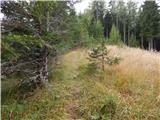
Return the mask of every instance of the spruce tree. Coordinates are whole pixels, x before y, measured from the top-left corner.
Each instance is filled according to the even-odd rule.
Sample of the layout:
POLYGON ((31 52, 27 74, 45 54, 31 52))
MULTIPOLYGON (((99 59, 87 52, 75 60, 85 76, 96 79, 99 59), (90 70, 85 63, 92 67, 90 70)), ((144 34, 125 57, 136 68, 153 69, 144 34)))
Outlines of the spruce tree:
POLYGON ((112 28, 110 33, 110 37, 108 43, 111 44, 120 44, 121 42, 121 37, 119 31, 113 23, 112 28))
POLYGON ((69 44, 69 42, 65 36, 73 36, 73 35, 77 37, 79 33, 75 34, 72 31, 75 15, 75 12, 73 8, 71 1, 29 1, 31 2, 23 1, 3 1, 1 5, 1 10, 5 17, 3 18, 2 23, 2 66, 1 64, 2 70, 2 74, 3 78, 6 78, 13 73, 20 73, 25 76, 21 83, 31 83, 35 84, 39 86, 46 86, 48 82, 48 59, 49 55, 54 57, 57 56, 57 46, 59 46, 63 43, 61 42, 64 38, 69 44))
POLYGON ((160 16, 158 8, 158 6, 155 1, 145 1, 143 6, 142 7, 142 11, 140 15, 140 20, 141 20, 140 24, 141 28, 141 35, 146 38, 147 38, 147 39, 149 43, 148 48, 149 46, 149 50, 150 50, 154 49, 154 45, 152 44, 154 44, 153 40, 154 42, 154 38, 158 33, 159 35, 159 26, 160 16))

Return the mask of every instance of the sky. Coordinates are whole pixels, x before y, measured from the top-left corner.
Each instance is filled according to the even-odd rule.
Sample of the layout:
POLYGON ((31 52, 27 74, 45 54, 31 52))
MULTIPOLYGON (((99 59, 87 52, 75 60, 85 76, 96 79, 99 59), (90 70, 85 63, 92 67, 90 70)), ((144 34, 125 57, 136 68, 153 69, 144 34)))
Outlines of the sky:
MULTIPOLYGON (((75 7, 77 13, 81 13, 79 12, 83 13, 86 8, 88 8, 89 4, 90 3, 94 0, 82 0, 82 2, 76 4, 75 7)), ((139 7, 143 4, 145 0, 133 0, 131 1, 137 2, 138 7, 139 7)), ((107 6, 110 0, 105 0, 106 2, 106 6, 107 6)), ((160 6, 160 0, 156 0, 156 1, 160 6)), ((128 0, 122 0, 127 3, 127 1, 130 1, 128 0)), ((118 1, 119 0, 117 0, 117 1, 118 1)))

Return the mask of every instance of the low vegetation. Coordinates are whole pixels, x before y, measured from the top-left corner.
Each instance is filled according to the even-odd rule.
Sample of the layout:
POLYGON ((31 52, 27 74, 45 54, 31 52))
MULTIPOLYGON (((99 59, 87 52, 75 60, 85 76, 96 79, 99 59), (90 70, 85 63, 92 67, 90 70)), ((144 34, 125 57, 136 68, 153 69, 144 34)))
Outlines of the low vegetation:
POLYGON ((78 49, 70 52, 60 57, 60 63, 56 64, 56 69, 52 71, 53 75, 49 85, 47 89, 35 90, 34 95, 24 100, 18 100, 11 98, 13 99, 10 101, 6 99, 2 105, 2 119, 8 119, 10 115, 14 116, 14 119, 33 120, 37 119, 70 120, 74 119, 89 120, 99 120, 101 119, 106 120, 110 119, 119 120, 127 120, 144 119, 153 120, 160 119, 160 73, 160 65, 159 61, 160 55, 159 53, 151 52, 134 48, 129 48, 127 47, 121 48, 114 46, 108 46, 107 48, 112 51, 109 53, 113 56, 118 55, 122 57, 120 64, 111 66, 105 64, 105 69, 104 73, 102 73, 96 69, 93 69, 95 65, 90 65, 88 58, 87 49, 78 49), (100 78, 104 75, 104 79, 100 78))

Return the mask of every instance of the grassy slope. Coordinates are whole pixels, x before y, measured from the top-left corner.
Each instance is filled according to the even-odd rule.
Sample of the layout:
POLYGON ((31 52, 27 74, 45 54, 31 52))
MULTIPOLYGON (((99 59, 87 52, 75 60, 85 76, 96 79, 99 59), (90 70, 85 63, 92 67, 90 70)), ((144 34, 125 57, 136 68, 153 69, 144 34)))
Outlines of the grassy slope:
POLYGON ((119 65, 115 66, 106 66, 104 75, 104 79, 101 79, 102 73, 96 73, 94 70, 86 72, 87 70, 87 65, 89 61, 87 59, 87 50, 82 49, 78 49, 71 52, 61 57, 61 62, 56 66, 57 68, 53 74, 53 79, 46 90, 37 90, 36 94, 25 101, 21 104, 14 103, 9 107, 18 111, 22 114, 15 115, 19 118, 27 120, 45 120, 75 120, 73 119, 89 120, 91 119, 96 120, 96 116, 100 113, 100 109, 105 105, 108 99, 112 99, 116 105, 116 111, 112 119, 119 120, 144 120, 160 120, 160 54, 133 48, 118 48, 115 46, 108 46, 109 49, 111 49, 111 54, 120 56, 123 59, 119 65), (16 105, 13 107, 11 106, 16 105))

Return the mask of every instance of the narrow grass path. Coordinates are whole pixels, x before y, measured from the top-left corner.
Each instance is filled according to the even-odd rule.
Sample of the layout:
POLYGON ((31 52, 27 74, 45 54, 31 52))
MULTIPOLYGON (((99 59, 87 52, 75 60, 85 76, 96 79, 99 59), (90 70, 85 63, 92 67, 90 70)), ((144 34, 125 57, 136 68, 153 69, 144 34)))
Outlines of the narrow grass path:
POLYGON ((70 85, 71 90, 70 93, 71 95, 69 99, 70 99, 66 105, 65 107, 66 109, 67 114, 68 112, 68 118, 66 119, 70 120, 74 120, 77 119, 76 112, 76 111, 78 108, 79 107, 77 103, 77 99, 81 99, 79 98, 81 93, 81 92, 83 88, 79 82, 80 81, 76 81, 77 79, 75 81, 75 79, 79 73, 79 67, 87 63, 88 62, 86 58, 87 58, 86 50, 78 49, 76 50, 71 52, 63 56, 62 61, 62 65, 64 69, 65 67, 64 78, 67 80, 69 80, 71 87, 70 85))
MULTIPOLYGON (((79 108, 79 102, 81 98, 81 94, 83 93, 84 89, 84 82, 80 81, 78 78, 78 76, 80 73, 79 67, 87 64, 88 62, 87 55, 87 50, 85 49, 77 49, 75 50, 70 52, 60 57, 60 59, 58 65, 58 73, 53 73, 53 84, 52 82, 49 84, 48 91, 50 91, 50 95, 58 97, 57 102, 58 100, 57 106, 58 106, 56 111, 56 109, 52 110, 57 113, 57 112, 59 113, 53 117, 55 117, 55 119, 71 120, 75 120, 78 119, 77 112, 77 111, 79 108), (60 118, 58 118, 59 115, 60 118)), ((52 116, 53 118, 52 114, 48 116, 52 116)))
POLYGON ((62 57, 62 65, 65 70, 65 74, 64 72, 65 76, 63 76, 67 79, 72 79, 76 77, 79 73, 79 70, 78 70, 80 66, 85 65, 87 62, 88 64, 87 55, 87 51, 84 49, 78 49, 76 50, 71 52, 67 54, 62 57))

